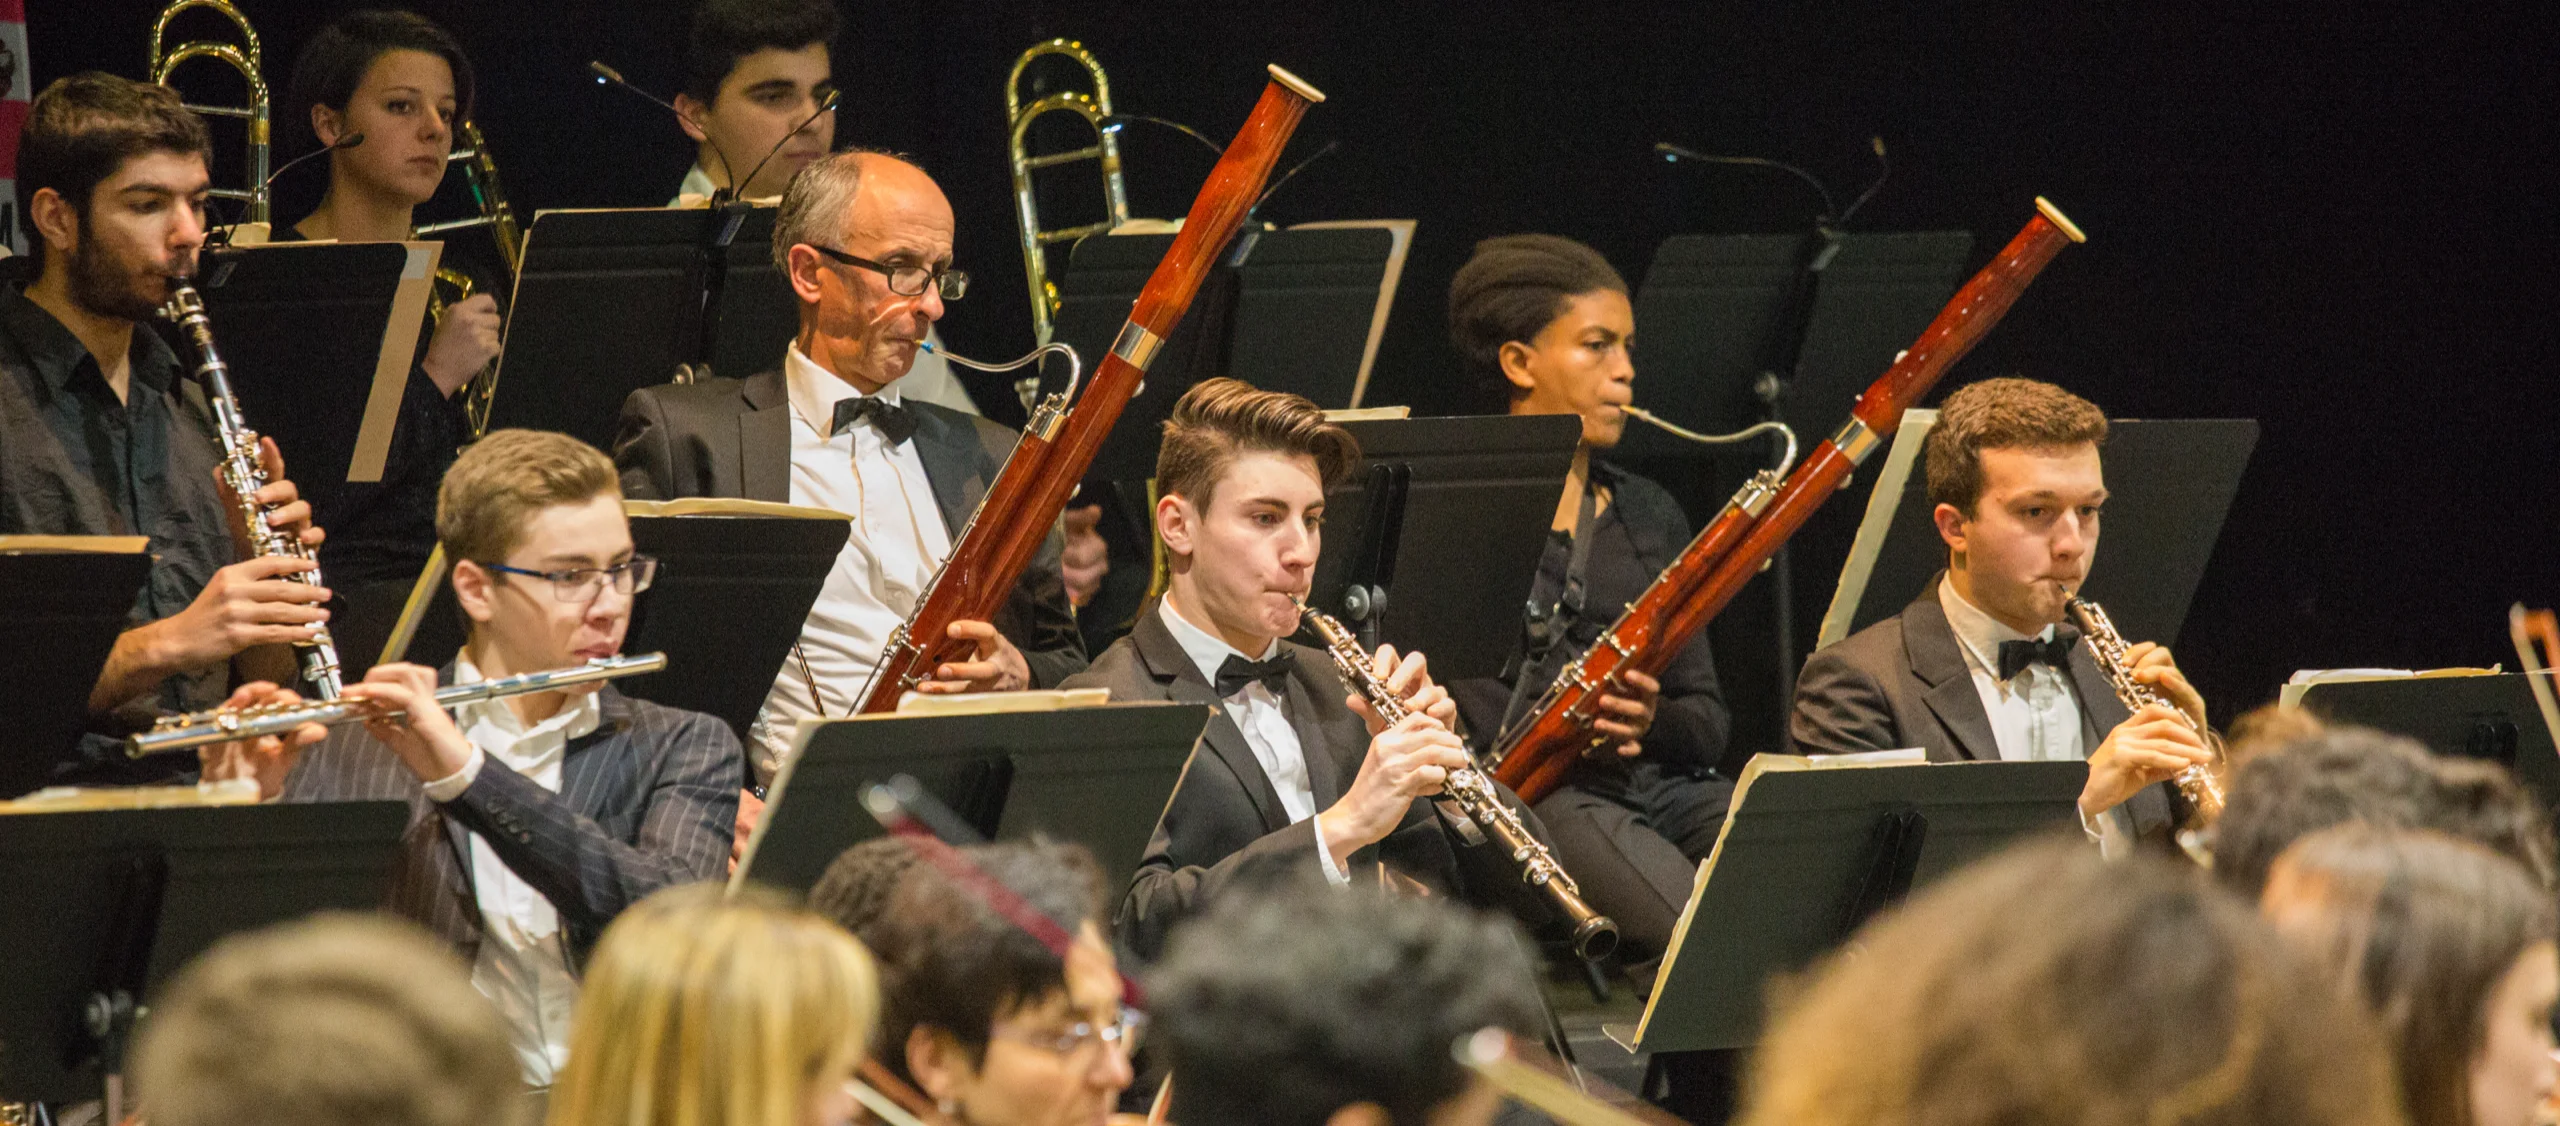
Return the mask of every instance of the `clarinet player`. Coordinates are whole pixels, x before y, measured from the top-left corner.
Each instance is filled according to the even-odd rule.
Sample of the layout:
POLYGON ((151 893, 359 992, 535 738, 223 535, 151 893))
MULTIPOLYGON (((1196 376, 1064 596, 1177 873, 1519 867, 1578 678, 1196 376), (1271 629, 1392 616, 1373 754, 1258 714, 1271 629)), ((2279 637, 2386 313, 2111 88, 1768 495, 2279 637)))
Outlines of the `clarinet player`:
POLYGON ((2170 782, 2190 766, 2212 763, 2212 753, 2179 709, 2203 722, 2206 704, 2178 669, 2168 648, 2144 641, 2130 646, 2124 658, 2133 678, 2168 700, 2128 713, 2076 630, 2064 624, 2067 604, 2093 566, 2106 494, 2100 450, 2108 423, 2096 406, 2051 384, 2010 377, 1970 384, 1947 397, 1923 450, 1933 521, 1948 550, 1948 566, 1900 613, 1810 655, 1799 678, 1790 730, 1799 751, 1815 755, 1921 746, 1931 761, 2001 760, 2088 761, 2091 774, 2079 802, 2084 824, 2114 854, 2139 841, 2167 847, 2177 826, 2170 782))
MULTIPOLYGON (((312 640, 326 620, 327 588, 288 580, 316 564, 280 555, 238 560, 246 537, 216 479, 219 447, 206 394, 159 335, 136 329, 170 298, 173 280, 191 275, 204 238, 209 136, 170 89, 92 72, 57 80, 36 97, 20 138, 17 190, 20 222, 34 254, 0 285, 0 534, 147 535, 154 563, 91 695, 92 732, 48 772, 55 785, 167 781, 188 763, 124 758, 119 738, 161 712, 207 708, 226 697, 236 659, 244 679, 290 679, 294 663, 286 645, 312 640)), ((261 450, 268 485, 256 493, 273 527, 315 547, 322 541, 270 441, 261 450)))

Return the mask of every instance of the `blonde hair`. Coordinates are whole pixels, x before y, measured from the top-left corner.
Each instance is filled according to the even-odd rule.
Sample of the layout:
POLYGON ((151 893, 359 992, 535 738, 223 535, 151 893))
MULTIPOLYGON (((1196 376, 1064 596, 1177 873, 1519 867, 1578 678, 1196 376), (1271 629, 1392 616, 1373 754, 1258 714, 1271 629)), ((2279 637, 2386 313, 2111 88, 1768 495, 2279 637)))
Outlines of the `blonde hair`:
POLYGON ((500 562, 521 543, 526 523, 540 510, 557 505, 581 503, 603 494, 620 495, 620 481, 611 461, 598 449, 564 433, 504 428, 490 433, 464 450, 444 476, 437 498, 436 533, 449 561, 500 562))
POLYGON ((194 962, 153 1003, 136 1046, 132 1072, 152 1126, 226 1126, 251 1121, 288 1126, 326 1126, 354 1122, 385 1126, 506 1126, 521 1120, 525 1088, 506 1028, 450 950, 413 925, 373 915, 327 914, 227 938, 194 962))
POLYGON ((750 888, 730 897, 716 884, 666 888, 630 908, 608 928, 586 973, 572 1031, 569 1060, 550 1098, 550 1126, 799 1126, 814 1082, 853 1069, 866 1051, 879 1007, 874 961, 860 943, 832 923, 769 890, 750 888))

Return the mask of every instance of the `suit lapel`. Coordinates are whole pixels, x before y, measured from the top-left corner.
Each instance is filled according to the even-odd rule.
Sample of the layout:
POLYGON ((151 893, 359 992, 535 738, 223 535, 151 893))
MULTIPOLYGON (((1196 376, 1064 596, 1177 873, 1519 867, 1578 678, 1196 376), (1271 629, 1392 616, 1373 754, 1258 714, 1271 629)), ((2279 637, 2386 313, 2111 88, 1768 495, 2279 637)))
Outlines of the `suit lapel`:
POLYGON ((1346 783, 1345 774, 1356 774, 1357 762, 1344 763, 1338 743, 1324 718, 1325 710, 1317 704, 1325 692, 1340 692, 1339 682, 1330 671, 1329 658, 1317 650, 1282 641, 1296 654, 1296 668, 1289 680, 1285 701, 1288 718, 1299 740, 1309 776, 1313 807, 1320 811, 1330 807, 1342 796, 1346 783))
POLYGON ((738 416, 738 455, 737 478, 740 494, 744 499, 790 503, 791 409, 782 371, 774 370, 753 376, 741 382, 741 394, 752 409, 738 416))
POLYGON ((949 535, 956 539, 982 498, 986 484, 977 468, 984 452, 976 439, 973 422, 947 415, 928 404, 909 402, 918 424, 911 441, 921 461, 949 535))
POLYGON ((1149 672, 1174 702, 1209 706, 1213 712, 1202 743, 1238 778, 1268 833, 1286 827, 1292 822, 1273 785, 1226 708, 1157 615, 1152 602, 1138 616, 1131 632, 1132 643, 1149 672))
POLYGON ((1990 721, 1953 630, 1937 597, 1939 578, 1933 578, 1919 597, 1902 611, 1901 622, 1906 658, 1914 677, 1928 687, 1922 697, 1948 737, 1954 758, 1996 761, 2001 757, 1990 721))
POLYGON ((2130 717, 2130 711, 2123 705, 2085 642, 2071 650, 2070 675, 2080 703, 2084 755, 2095 751, 2107 733, 2130 717))

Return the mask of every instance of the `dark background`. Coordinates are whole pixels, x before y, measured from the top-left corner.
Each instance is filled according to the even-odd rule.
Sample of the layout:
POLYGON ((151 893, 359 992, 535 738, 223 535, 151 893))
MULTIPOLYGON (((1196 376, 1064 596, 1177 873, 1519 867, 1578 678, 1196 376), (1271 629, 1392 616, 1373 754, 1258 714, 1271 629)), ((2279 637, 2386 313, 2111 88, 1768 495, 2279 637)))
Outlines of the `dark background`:
MULTIPOLYGON (((1004 166, 1002 80, 1019 50, 1053 34, 1080 38, 1108 66, 1118 109, 1182 119, 1223 140, 1241 120, 1275 60, 1326 91, 1292 153, 1343 143, 1270 205, 1269 219, 1414 217, 1422 223, 1370 398, 1432 412, 1471 410, 1440 329, 1448 277, 1477 238, 1532 229, 1583 238, 1638 280, 1659 241, 1674 233, 1799 230, 1815 209, 1803 187, 1780 175, 1665 165, 1647 153, 1655 140, 1792 161, 1850 192, 1870 174, 1869 134, 1891 144, 1896 170, 1859 229, 1972 229, 1986 258, 2047 194, 2089 231, 1942 386, 2013 371, 2061 382, 2119 417, 2256 417, 2264 435, 2180 641, 2182 660, 2224 717, 2266 699, 2294 667, 2481 665, 2511 659, 2502 624, 2508 603, 2560 601, 2560 511, 2555 511, 2555 218, 2553 50, 2560 5, 2085 0, 2054 5, 1902 4, 885 3, 851 3, 835 69, 848 94, 837 141, 915 152, 943 183, 958 210, 960 259, 981 281, 943 324, 955 348, 995 358, 1019 354, 1031 339, 1004 166)), ((673 92, 683 4, 419 3, 467 43, 482 70, 480 114, 517 209, 663 203, 692 159, 662 112, 585 79, 584 62, 603 58, 652 91, 673 92)), ((28 28, 36 83, 89 66, 139 75, 155 5, 137 0, 32 0, 28 28)), ((1185 209, 1211 157, 1170 131, 1123 132, 1136 213, 1171 217, 1185 209)), ((246 0, 279 90, 311 29, 351 4, 246 0)), ((315 177, 283 192, 279 217, 295 218, 318 191, 315 177)), ((184 81, 192 96, 222 82, 209 68, 184 81)))

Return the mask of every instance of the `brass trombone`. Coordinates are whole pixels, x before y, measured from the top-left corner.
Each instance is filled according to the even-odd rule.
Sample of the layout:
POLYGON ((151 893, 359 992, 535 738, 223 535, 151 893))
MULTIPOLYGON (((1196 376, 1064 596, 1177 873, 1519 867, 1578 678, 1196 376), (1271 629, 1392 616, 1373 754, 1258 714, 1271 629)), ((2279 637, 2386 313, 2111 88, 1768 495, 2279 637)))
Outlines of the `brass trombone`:
POLYGON ((271 100, 268 87, 262 75, 262 56, 258 36, 245 15, 228 0, 173 0, 160 13, 153 26, 148 69, 151 82, 165 86, 176 67, 195 58, 213 59, 233 67, 246 82, 249 104, 245 106, 187 104, 183 107, 195 113, 244 119, 247 125, 246 187, 238 189, 219 188, 209 191, 212 196, 245 202, 245 222, 263 224, 270 221, 268 189, 271 100), (180 12, 197 7, 213 10, 236 24, 241 36, 238 44, 206 40, 185 42, 172 48, 164 47, 168 28, 180 12))
POLYGON ((1056 286, 1048 277, 1047 247, 1103 233, 1129 221, 1129 209, 1117 140, 1105 127, 1105 119, 1113 114, 1107 78, 1098 60, 1077 41, 1058 37, 1032 46, 1016 60, 1006 85, 1006 105, 1009 128, 1009 161, 1037 344, 1049 343, 1060 300, 1056 286), (1038 170, 1087 161, 1098 161, 1104 188, 1105 219, 1073 227, 1043 230, 1040 225, 1031 174, 1038 170), (1081 65, 1091 77, 1092 92, 1069 90, 1051 93, 1024 104, 1019 84, 1031 63, 1045 55, 1061 55, 1081 65), (1053 112, 1072 113, 1094 130, 1095 142, 1085 147, 1035 155, 1028 151, 1029 130, 1034 120, 1053 112))
MULTIPOLYGON (((488 227, 510 289, 520 269, 524 234, 501 187, 494 155, 474 122, 464 121, 455 126, 456 148, 449 154, 448 164, 459 164, 477 212, 474 216, 416 226, 414 235, 423 238, 475 227, 488 227)), ((494 361, 474 377, 462 392, 470 439, 475 440, 487 431, 498 367, 494 361)), ((473 295, 477 286, 471 277, 458 269, 443 267, 436 272, 437 287, 431 296, 430 315, 440 324, 444 309, 473 295)))

